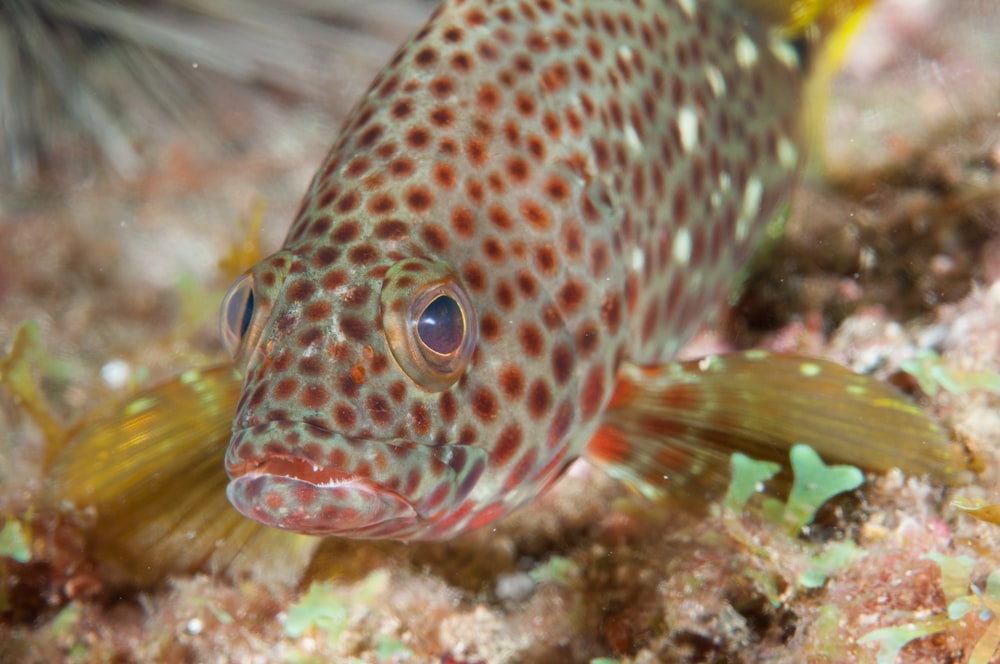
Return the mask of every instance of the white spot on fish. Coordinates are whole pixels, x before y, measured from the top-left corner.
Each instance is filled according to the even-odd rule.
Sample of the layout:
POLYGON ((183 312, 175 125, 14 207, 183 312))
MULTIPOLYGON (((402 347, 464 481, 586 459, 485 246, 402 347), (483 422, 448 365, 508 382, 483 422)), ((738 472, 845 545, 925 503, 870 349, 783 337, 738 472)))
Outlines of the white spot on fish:
POLYGON ((796 165, 798 161, 798 154, 794 143, 785 136, 782 136, 778 142, 778 155, 779 163, 785 168, 789 170, 793 169, 796 165))
POLYGON ((760 179, 754 175, 748 178, 744 193, 743 206, 743 215, 749 218, 756 217, 759 212, 762 198, 763 189, 763 185, 760 179))
POLYGON ((639 272, 643 269, 645 261, 645 253, 641 248, 635 247, 632 252, 631 261, 632 270, 639 272))
POLYGON ((690 260, 692 245, 690 233, 686 228, 681 227, 674 236, 672 251, 674 260, 683 265, 687 265, 690 260))
POLYGON ((699 122, 697 113, 693 108, 685 106, 678 110, 677 119, 676 121, 681 141, 682 148, 685 152, 689 153, 695 150, 698 145, 698 138, 699 122))
POLYGON ((737 37, 735 47, 735 54, 738 65, 742 68, 746 70, 753 68, 758 63, 759 53, 757 47, 751 38, 744 33, 740 33, 737 37))
POLYGON ((627 45, 620 45, 617 51, 619 57, 626 62, 631 62, 633 55, 632 49, 627 45))
POLYGON ((784 64, 790 69, 796 70, 800 68, 800 62, 798 54, 790 43, 784 39, 779 38, 771 41, 770 49, 777 59, 784 64))
POLYGON ((714 96, 718 98, 724 96, 726 89, 726 85, 725 80, 719 69, 713 65, 707 65, 705 71, 706 79, 714 96))
POLYGON ((624 136, 626 143, 631 151, 637 154, 642 153, 642 144, 636 131, 632 124, 629 124, 624 127, 624 136))
POLYGON ((744 240, 747 236, 751 223, 756 217, 759 212, 763 190, 763 186, 759 178, 755 176, 751 176, 748 181, 744 190, 742 210, 737 221, 736 236, 739 241, 744 240))
POLYGON ((730 174, 726 171, 721 171, 718 177, 720 193, 726 194, 731 190, 732 182, 730 174))
POLYGON ((678 0, 678 5, 684 12, 689 18, 693 18, 695 11, 695 0, 678 0))

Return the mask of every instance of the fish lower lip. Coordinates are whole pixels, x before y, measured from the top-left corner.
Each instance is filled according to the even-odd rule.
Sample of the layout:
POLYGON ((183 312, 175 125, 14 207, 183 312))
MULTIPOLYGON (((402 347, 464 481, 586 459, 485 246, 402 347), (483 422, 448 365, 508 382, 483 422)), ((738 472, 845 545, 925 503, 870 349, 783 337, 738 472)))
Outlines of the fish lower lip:
POLYGON ((316 466, 306 460, 288 456, 275 456, 256 464, 247 464, 229 471, 231 480, 227 488, 227 496, 235 508, 245 516, 266 525, 305 534, 322 535, 349 535, 353 537, 384 537, 406 532, 420 523, 414 506, 399 494, 367 478, 344 472, 316 466))

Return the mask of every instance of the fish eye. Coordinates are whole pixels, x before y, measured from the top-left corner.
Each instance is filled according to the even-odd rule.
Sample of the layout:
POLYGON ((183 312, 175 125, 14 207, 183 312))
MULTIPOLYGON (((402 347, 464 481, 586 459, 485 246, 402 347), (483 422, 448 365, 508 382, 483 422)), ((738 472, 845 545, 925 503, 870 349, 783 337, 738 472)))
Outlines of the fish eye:
POLYGON ((386 273, 381 296, 383 330, 392 355, 400 367, 415 384, 429 391, 435 392, 447 389, 461 376, 471 359, 477 337, 477 323, 471 301, 462 283, 446 264, 438 261, 411 258, 398 262, 386 273))
POLYGON ((220 313, 220 331, 224 347, 231 357, 236 359, 242 347, 242 343, 252 323, 255 309, 254 282, 252 274, 248 272, 240 277, 230 288, 222 302, 220 313))

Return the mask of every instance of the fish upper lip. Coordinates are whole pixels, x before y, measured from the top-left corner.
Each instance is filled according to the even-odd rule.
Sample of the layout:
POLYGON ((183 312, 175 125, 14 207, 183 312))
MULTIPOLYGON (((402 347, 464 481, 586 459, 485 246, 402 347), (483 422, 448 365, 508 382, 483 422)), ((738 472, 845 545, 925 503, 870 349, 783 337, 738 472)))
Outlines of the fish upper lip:
MULTIPOLYGON (((292 451, 288 453, 269 453, 264 456, 232 464, 227 463, 227 473, 230 479, 267 475, 286 476, 309 482, 318 486, 335 486, 360 479, 354 473, 330 469, 324 465, 318 465, 292 451)), ((276 429, 306 426, 322 435, 385 445, 410 445, 434 449, 434 445, 420 443, 404 438, 379 438, 368 436, 349 436, 332 429, 327 428, 302 420, 292 420, 271 420, 233 430, 232 438, 235 438, 261 428, 276 429)))
POLYGON ((356 480, 357 476, 350 473, 326 468, 318 466, 303 458, 282 454, 244 463, 230 468, 229 475, 231 479, 268 475, 283 476, 305 481, 318 486, 334 486, 356 480))

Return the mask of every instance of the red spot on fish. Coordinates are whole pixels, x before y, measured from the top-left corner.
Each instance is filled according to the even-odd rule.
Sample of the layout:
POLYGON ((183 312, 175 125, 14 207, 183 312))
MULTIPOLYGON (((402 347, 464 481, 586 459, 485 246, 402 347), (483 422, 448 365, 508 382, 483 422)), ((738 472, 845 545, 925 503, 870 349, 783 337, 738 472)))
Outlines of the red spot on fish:
MULTIPOLYGON (((338 244, 345 244, 351 242, 361 235, 361 227, 357 222, 348 220, 341 223, 337 227, 331 234, 331 240, 338 244)), ((349 193, 353 197, 357 196, 352 192, 349 193)))
POLYGON ((342 286, 347 282, 347 273, 341 270, 332 270, 324 274, 320 282, 323 289, 330 291, 336 290, 342 286))
POLYGON ((502 430, 497 438, 496 443, 492 451, 491 457, 494 463, 500 466, 507 465, 510 461, 517 453, 520 448, 522 441, 522 431, 520 426, 516 424, 510 424, 502 430))
POLYGON ((565 384, 569 379, 572 374, 574 363, 572 351, 562 342, 554 346, 551 356, 551 366, 554 377, 558 384, 565 384))
POLYGON ((482 387, 473 391, 471 398, 471 404, 473 412, 482 422, 490 422, 496 418, 498 411, 498 406, 495 394, 487 388, 482 387))
POLYGON ((560 289, 558 293, 558 300, 562 309, 568 313, 575 313, 583 304, 586 298, 587 290, 583 284, 576 280, 569 280, 560 289))
POLYGON ((567 444, 566 436, 570 429, 573 423, 574 413, 574 409, 569 403, 565 401, 561 403, 552 419, 547 432, 546 443, 547 447, 554 448, 558 446, 567 444))
MULTIPOLYGON (((442 482, 419 507, 419 511, 426 512, 438 508, 451 493, 451 485, 447 482, 442 482)), ((433 514, 428 517, 433 519, 433 514)))
POLYGON ((604 369, 600 365, 592 368, 585 379, 580 399, 581 403, 581 416, 585 422, 593 417, 600 411, 605 392, 605 382, 604 369))
POLYGON ((379 255, 379 251, 375 246, 368 244, 354 245, 347 253, 347 257, 350 262, 355 265, 366 265, 375 261, 379 255))
POLYGON ((457 177, 454 168, 448 164, 441 163, 434 166, 432 174, 435 184, 442 189, 451 189, 456 185, 457 177))
POLYGON ((418 126, 410 129, 407 133, 405 138, 407 145, 411 148, 418 150, 427 147, 431 139, 431 135, 429 131, 422 127, 418 126))
POLYGON ((430 415, 427 408, 424 404, 417 402, 411 408, 411 421, 414 433, 419 436, 428 436, 430 429, 430 415))
POLYGON ((500 324, 497 318, 494 314, 487 312, 480 317, 479 328, 481 338, 485 341, 496 341, 502 336, 500 324))
POLYGON ((532 383, 527 396, 527 406, 529 414, 536 420, 540 419, 547 414, 551 403, 551 392, 548 385, 544 379, 539 378, 532 383))
POLYGON ((332 310, 332 306, 329 302, 321 301, 312 303, 305 308, 304 315, 306 319, 312 322, 317 322, 325 320, 330 316, 332 310))
POLYGON ((509 366, 504 369, 500 375, 500 388, 504 395, 510 400, 515 400, 519 398, 523 392, 524 388, 524 381, 523 374, 518 366, 509 366))
POLYGON ((544 351, 545 343, 544 335, 537 325, 530 323, 526 323, 519 328, 519 339, 522 349, 526 356, 534 358, 541 356, 544 351))
POLYGON ((313 266, 320 269, 324 269, 328 267, 339 259, 341 254, 340 250, 334 246, 320 246, 314 253, 312 261, 313 266))
POLYGON ((550 226, 552 221, 550 214, 545 207, 532 200, 524 200, 521 205, 521 213, 531 226, 538 230, 543 231, 547 230, 550 226))
POLYGON ((468 523, 468 528, 473 529, 481 527, 495 520, 504 514, 506 509, 502 502, 497 502, 481 509, 468 523))
POLYGON ((356 420, 356 413, 349 405, 341 403, 337 405, 334 411, 334 417, 339 427, 343 430, 348 430, 354 427, 356 420))
POLYGON ((284 507, 284 499, 281 494, 274 492, 264 494, 264 500, 270 512, 276 512, 284 507))
POLYGON ((366 402, 367 410, 369 417, 376 424, 381 425, 385 425, 391 422, 393 412, 391 407, 385 398, 378 394, 374 394, 369 396, 366 402))
POLYGON ((356 191, 351 190, 345 193, 337 199, 335 206, 336 211, 341 214, 346 214, 354 210, 359 206, 360 198, 356 191))
POLYGON ((393 212, 396 208, 396 204, 394 199, 389 193, 380 193, 370 199, 367 206, 368 211, 377 215, 387 214, 393 212))
POLYGON ((474 166, 479 167, 484 165, 488 157, 487 149, 484 143, 477 139, 468 139, 465 144, 465 148, 466 154, 469 160, 474 166))
POLYGON ((279 400, 285 400, 291 397, 298 389, 298 381, 293 378, 285 378, 278 382, 272 393, 273 397, 279 400))
POLYGON ((504 492, 512 491, 525 483, 532 470, 536 469, 537 463, 537 451, 534 449, 529 449, 517 464, 504 483, 504 492))
POLYGON ((323 407, 328 403, 330 396, 329 392, 320 385, 310 384, 306 388, 300 398, 305 407, 313 409, 319 409, 323 407))

